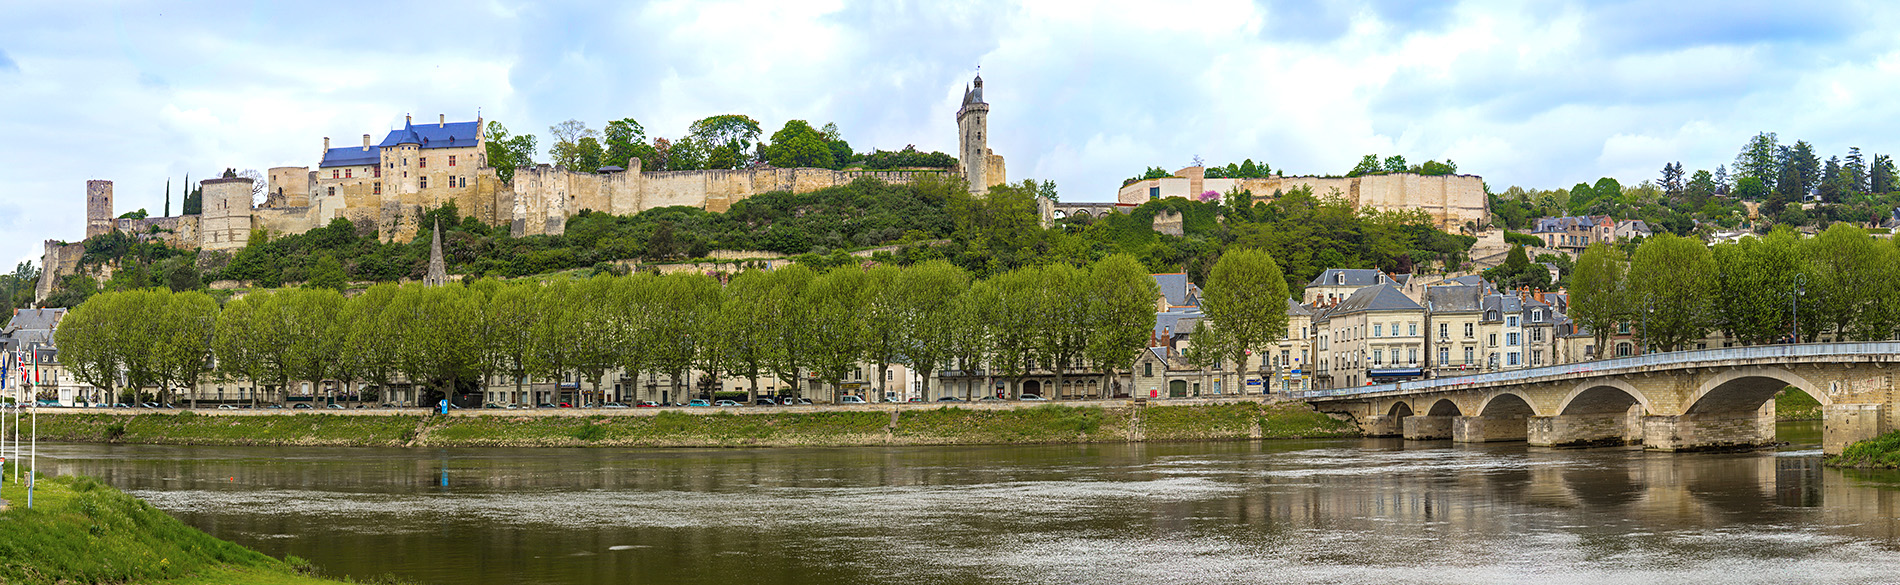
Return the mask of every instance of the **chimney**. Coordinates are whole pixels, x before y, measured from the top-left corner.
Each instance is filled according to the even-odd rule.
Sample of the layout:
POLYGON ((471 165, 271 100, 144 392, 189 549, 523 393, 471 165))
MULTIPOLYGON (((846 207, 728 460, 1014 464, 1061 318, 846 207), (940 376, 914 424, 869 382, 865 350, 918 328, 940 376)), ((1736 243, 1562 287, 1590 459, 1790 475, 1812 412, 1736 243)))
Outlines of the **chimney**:
POLYGON ((446 120, 446 114, 439 114, 438 125, 439 128, 445 126, 446 120))
POLYGON ((326 154, 331 146, 330 137, 324 137, 324 150, 326 154))
POLYGON ((364 134, 362 138, 363 138, 363 150, 367 151, 371 146, 371 134, 364 134))

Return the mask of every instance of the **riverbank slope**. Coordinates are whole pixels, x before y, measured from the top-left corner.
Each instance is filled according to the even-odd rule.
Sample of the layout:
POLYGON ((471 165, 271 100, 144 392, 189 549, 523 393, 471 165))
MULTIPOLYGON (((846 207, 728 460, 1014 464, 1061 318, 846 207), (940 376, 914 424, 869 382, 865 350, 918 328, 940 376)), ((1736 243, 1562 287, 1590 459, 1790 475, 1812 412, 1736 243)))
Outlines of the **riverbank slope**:
POLYGON ((1894 431, 1848 445, 1840 455, 1827 457, 1824 464, 1835 467, 1870 469, 1891 469, 1900 468, 1900 431, 1894 431))
POLYGON ((1357 426, 1317 412, 1302 403, 1233 402, 1220 404, 1071 406, 1046 405, 1023 408, 974 408, 958 407, 806 411, 754 410, 572 411, 521 413, 506 411, 466 411, 449 416, 421 414, 298 414, 219 416, 188 412, 156 414, 96 413, 41 414, 39 430, 42 440, 101 443, 216 445, 468 447, 702 447, 1042 444, 1357 436, 1357 426))
POLYGON ((309 576, 310 566, 294 557, 284 561, 204 533, 127 494, 87 477, 42 477, 35 488, 33 509, 26 508, 26 488, 9 475, 0 495, 10 506, 0 513, 0 584, 123 583, 218 585, 223 584, 314 585, 342 583, 309 576))

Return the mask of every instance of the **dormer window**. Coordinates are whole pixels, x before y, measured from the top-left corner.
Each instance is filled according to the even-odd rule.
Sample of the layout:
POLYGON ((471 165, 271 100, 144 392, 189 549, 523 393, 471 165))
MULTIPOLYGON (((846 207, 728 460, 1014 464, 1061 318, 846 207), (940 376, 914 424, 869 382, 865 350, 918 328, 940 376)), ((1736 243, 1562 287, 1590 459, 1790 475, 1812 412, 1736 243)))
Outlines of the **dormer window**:
POLYGON ((1335 273, 1335 283, 1340 285, 1344 284, 1344 273, 1335 273))

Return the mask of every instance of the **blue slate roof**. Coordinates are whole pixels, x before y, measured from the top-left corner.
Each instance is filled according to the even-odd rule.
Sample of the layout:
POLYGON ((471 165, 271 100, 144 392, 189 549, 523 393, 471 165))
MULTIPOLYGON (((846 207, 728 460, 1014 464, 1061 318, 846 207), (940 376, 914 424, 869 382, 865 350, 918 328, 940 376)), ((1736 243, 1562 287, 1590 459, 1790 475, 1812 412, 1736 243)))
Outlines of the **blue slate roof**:
POLYGON ((476 146, 479 122, 465 122, 448 123, 440 125, 428 124, 417 125, 407 122, 404 128, 392 131, 378 146, 389 147, 401 144, 417 144, 423 149, 469 147, 476 146))
POLYGON ((319 167, 366 166, 372 166, 380 164, 380 148, 372 146, 366 149, 360 146, 333 148, 325 152, 319 167))
POLYGON ((1155 280, 1158 287, 1166 298, 1169 305, 1178 307, 1199 305, 1198 288, 1190 283, 1185 273, 1164 273, 1151 275, 1155 280))
POLYGON ((380 163, 380 149, 405 144, 414 144, 423 149, 471 147, 478 145, 478 132, 481 124, 477 121, 440 124, 421 124, 406 123, 404 128, 391 131, 382 142, 367 149, 359 146, 335 148, 326 151, 318 167, 371 166, 380 163))

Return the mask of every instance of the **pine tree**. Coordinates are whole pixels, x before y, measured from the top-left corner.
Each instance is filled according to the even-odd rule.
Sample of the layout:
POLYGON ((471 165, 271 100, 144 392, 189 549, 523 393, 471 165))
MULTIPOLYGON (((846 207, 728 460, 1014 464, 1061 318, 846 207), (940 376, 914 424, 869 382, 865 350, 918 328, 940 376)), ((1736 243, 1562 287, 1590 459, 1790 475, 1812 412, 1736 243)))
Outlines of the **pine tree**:
POLYGON ((165 195, 164 212, 163 217, 170 217, 171 203, 171 191, 169 179, 167 179, 165 195))
POLYGON ((1843 167, 1848 179, 1851 191, 1855 193, 1866 192, 1867 167, 1863 157, 1858 147, 1851 147, 1843 167))

